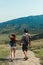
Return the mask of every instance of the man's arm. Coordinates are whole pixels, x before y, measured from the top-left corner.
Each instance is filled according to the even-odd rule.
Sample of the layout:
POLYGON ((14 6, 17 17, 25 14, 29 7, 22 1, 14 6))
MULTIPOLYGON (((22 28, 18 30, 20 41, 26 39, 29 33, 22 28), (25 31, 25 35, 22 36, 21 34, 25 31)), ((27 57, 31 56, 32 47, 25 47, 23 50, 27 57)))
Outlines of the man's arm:
POLYGON ((29 35, 29 46, 31 46, 31 37, 29 35))

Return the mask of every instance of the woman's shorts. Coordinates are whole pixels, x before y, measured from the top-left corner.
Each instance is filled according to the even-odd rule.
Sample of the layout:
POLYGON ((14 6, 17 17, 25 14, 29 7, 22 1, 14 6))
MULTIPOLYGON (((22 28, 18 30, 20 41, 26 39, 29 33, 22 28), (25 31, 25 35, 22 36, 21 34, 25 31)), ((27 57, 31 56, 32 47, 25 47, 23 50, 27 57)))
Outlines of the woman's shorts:
POLYGON ((11 50, 15 50, 16 48, 14 45, 12 48, 11 46, 11 50))

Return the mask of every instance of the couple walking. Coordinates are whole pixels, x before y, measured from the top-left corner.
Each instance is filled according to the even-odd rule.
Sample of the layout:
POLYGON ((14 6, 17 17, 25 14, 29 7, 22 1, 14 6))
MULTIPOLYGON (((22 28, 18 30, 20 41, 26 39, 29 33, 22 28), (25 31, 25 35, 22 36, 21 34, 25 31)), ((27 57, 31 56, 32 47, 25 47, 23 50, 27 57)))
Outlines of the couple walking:
MULTIPOLYGON (((22 37, 20 41, 21 46, 22 44, 22 49, 25 56, 24 59, 27 60, 28 58, 27 54, 28 50, 28 44, 30 46, 31 45, 30 42, 31 41, 30 36, 28 33, 28 30, 24 29, 24 35, 23 33, 22 37)), ((16 35, 14 34, 10 34, 12 35, 9 35, 10 40, 11 52, 11 58, 14 59, 15 57, 16 45, 16 40, 17 42, 16 37, 16 35)))

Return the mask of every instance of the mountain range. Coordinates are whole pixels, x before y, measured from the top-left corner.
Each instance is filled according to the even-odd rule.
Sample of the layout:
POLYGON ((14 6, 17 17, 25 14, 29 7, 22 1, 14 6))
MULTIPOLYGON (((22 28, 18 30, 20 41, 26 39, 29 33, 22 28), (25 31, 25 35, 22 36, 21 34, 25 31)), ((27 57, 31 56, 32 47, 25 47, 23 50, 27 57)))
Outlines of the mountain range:
POLYGON ((22 34, 24 29, 24 28, 28 29, 29 33, 35 34, 39 33, 43 33, 43 15, 39 15, 35 16, 31 16, 23 17, 11 20, 1 23, 0 24, 0 34, 7 34, 11 33, 22 34))

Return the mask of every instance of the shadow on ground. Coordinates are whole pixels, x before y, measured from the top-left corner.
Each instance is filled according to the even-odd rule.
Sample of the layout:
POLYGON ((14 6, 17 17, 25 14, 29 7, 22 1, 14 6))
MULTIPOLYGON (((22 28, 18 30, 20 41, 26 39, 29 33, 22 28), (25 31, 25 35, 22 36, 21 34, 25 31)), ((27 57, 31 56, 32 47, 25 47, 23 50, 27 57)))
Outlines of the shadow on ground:
MULTIPOLYGON (((9 58, 0 58, 0 61, 9 61, 9 62, 13 59, 9 58)), ((16 58, 12 60, 17 60, 15 61, 20 60, 25 60, 22 58, 16 58)))
POLYGON ((0 58, 0 61, 10 61, 12 59, 6 58, 0 58))

